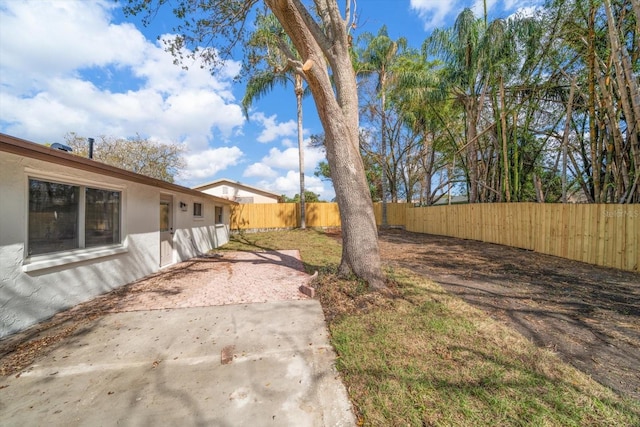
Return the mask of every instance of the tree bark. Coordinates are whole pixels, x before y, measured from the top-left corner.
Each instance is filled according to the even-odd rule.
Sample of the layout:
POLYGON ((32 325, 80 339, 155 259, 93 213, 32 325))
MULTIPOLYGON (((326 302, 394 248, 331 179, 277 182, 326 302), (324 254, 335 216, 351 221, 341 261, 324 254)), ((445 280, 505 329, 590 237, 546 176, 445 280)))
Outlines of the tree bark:
POLYGON ((562 186, 562 203, 567 203, 567 162, 568 152, 569 136, 573 106, 573 102, 576 84, 576 77, 572 77, 569 96, 567 104, 567 111, 562 143, 562 170, 561 174, 562 186))
POLYGON ((301 68, 312 93, 325 134, 326 151, 342 222, 343 250, 339 273, 344 274, 351 272, 367 282, 371 289, 381 289, 386 286, 381 268, 377 230, 373 206, 359 149, 359 122, 356 80, 351 62, 348 35, 349 10, 346 11, 347 19, 343 18, 335 1, 315 1, 316 13, 323 19, 321 25, 314 20, 300 0, 265 0, 266 4, 278 19, 289 36, 304 62, 301 68), (328 66, 332 72, 332 81, 328 73, 328 66))
POLYGON ((381 107, 381 185, 382 207, 382 228, 388 228, 387 199, 388 194, 387 179, 387 170, 388 166, 387 159, 387 129, 386 106, 386 74, 383 68, 381 75, 381 101, 380 99, 381 107))
POLYGON ((466 113, 467 117, 466 141, 467 145, 466 154, 466 161, 468 170, 469 182, 469 203, 475 203, 479 201, 478 192, 478 157, 477 150, 478 142, 477 129, 476 125, 478 120, 477 119, 476 103, 469 99, 465 105, 467 109, 466 113))
POLYGON ((500 107, 501 111, 500 115, 501 125, 501 133, 503 157, 504 179, 504 189, 507 203, 511 202, 511 196, 510 179, 508 155, 508 151, 506 114, 505 95, 504 81, 502 76, 500 76, 500 97, 501 103, 500 107))
POLYGON ((300 229, 306 229, 306 211, 304 165, 304 155, 303 124, 302 101, 303 91, 302 78, 299 74, 295 74, 295 90, 297 109, 297 122, 299 157, 299 169, 300 191, 300 229))
MULTIPOLYGON (((611 58, 616 71, 616 79, 618 83, 618 90, 620 94, 620 98, 628 128, 627 132, 631 147, 631 153, 634 158, 636 171, 640 164, 640 88, 635 77, 632 69, 630 56, 626 50, 624 44, 620 42, 616 21, 611 8, 610 0, 605 0, 604 5, 607 18, 608 33, 611 47, 611 58)), ((640 20, 640 16, 636 16, 636 20, 640 20)))
POLYGON ((595 1, 591 0, 588 21, 588 52, 587 56, 588 76, 588 86, 589 136, 591 164, 591 172, 593 191, 593 196, 595 203, 600 203, 601 199, 601 156, 596 129, 597 119, 595 109, 596 100, 595 79, 595 54, 596 45, 595 24, 596 10, 595 1))

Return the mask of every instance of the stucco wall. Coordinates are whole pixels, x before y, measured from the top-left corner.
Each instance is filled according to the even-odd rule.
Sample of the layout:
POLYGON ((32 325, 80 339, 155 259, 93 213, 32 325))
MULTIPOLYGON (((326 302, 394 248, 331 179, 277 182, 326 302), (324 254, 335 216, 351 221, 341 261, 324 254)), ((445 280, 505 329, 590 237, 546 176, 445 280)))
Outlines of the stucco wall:
POLYGON ((180 209, 174 210, 175 214, 174 219, 175 230, 174 239, 174 248, 178 259, 182 260, 194 257, 205 253, 228 242, 229 238, 229 226, 230 210, 228 206, 223 206, 223 222, 216 225, 215 210, 216 205, 211 202, 186 195, 178 195, 174 197, 174 205, 179 206, 180 202, 187 203, 187 208, 186 212, 180 209), (202 218, 193 217, 193 202, 203 203, 203 207, 202 218))
POLYGON ((187 194, 173 193, 154 187, 27 158, 0 151, 0 338, 26 328, 60 311, 159 270, 159 206, 160 194, 171 194, 174 199, 174 262, 184 260, 226 243, 229 235, 228 223, 229 208, 224 206, 225 224, 215 226, 213 201, 198 198, 187 194), (78 250, 66 257, 47 256, 60 265, 40 268, 36 258, 25 257, 25 242, 27 238, 28 194, 27 183, 30 176, 81 184, 109 186, 122 190, 122 245, 103 257, 97 250, 78 250), (193 218, 192 206, 194 201, 203 203, 204 218, 193 218), (190 209, 186 212, 179 211, 179 200, 189 204, 190 209))

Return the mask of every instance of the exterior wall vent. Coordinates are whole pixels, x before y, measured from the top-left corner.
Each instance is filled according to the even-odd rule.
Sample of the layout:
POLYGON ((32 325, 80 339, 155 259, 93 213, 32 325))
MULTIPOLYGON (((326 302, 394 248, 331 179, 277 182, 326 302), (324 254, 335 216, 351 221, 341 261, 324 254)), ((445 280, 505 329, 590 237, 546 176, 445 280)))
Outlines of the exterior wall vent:
POLYGON ((53 143, 50 148, 59 150, 67 152, 71 152, 74 150, 69 146, 58 143, 53 143))

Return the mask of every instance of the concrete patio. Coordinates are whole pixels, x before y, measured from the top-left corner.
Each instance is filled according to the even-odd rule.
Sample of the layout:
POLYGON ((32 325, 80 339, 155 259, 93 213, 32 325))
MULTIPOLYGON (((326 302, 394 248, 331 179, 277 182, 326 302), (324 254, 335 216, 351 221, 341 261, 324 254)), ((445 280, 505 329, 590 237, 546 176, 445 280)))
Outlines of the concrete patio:
POLYGON ((226 253, 222 258, 203 258, 180 264, 130 286, 117 298, 106 296, 91 302, 110 306, 109 313, 79 328, 53 350, 19 373, 0 379, 0 409, 2 424, 10 426, 39 425, 211 425, 215 426, 262 425, 329 426, 356 425, 345 389, 334 367, 335 354, 330 344, 322 310, 318 301, 306 297, 297 288, 310 277, 303 271, 297 250, 259 253, 226 253))

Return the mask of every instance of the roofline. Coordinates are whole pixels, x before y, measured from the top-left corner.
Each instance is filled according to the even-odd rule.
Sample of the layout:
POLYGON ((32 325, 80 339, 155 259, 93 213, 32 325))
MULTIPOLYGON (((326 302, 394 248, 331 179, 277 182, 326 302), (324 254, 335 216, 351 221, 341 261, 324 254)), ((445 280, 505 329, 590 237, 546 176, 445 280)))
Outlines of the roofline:
POLYGON ((6 134, 0 133, 0 151, 7 152, 35 159, 49 162, 78 169, 101 174, 129 181, 152 186, 166 190, 186 193, 195 196, 208 198, 222 204, 233 205, 237 205, 237 202, 207 194, 193 189, 132 172, 90 159, 82 157, 59 150, 52 149, 41 144, 14 137, 6 134))
POLYGON ((206 189, 221 183, 226 183, 254 191, 260 193, 276 197, 279 201, 281 195, 265 190, 242 183, 238 181, 234 181, 229 179, 222 178, 211 182, 192 187, 192 189, 202 191, 202 189, 206 189))

